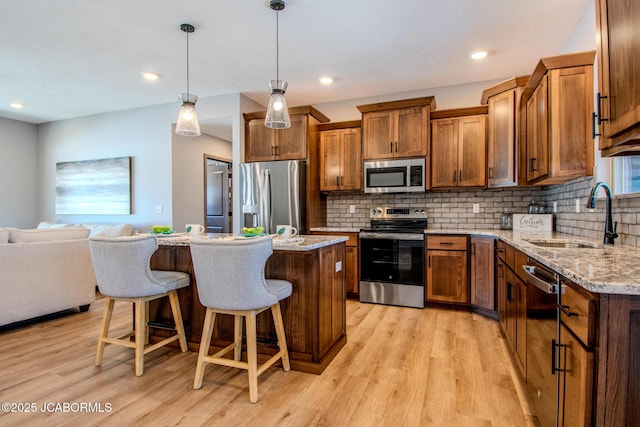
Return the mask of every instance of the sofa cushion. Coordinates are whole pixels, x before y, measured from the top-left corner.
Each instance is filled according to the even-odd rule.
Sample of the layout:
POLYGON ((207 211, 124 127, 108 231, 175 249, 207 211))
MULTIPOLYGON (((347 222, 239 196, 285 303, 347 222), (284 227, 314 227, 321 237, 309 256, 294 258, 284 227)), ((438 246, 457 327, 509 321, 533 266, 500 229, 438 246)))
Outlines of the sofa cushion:
POLYGON ((54 241, 67 240, 84 239, 88 238, 90 230, 83 227, 66 227, 58 229, 54 228, 48 229, 32 229, 28 230, 14 229, 9 229, 9 243, 24 243, 39 242, 54 241))
POLYGON ((71 224, 63 224, 44 221, 43 221, 42 220, 37 227, 37 229, 59 228, 63 228, 72 227, 74 226, 71 224))
POLYGON ((93 236, 100 235, 108 237, 112 237, 131 236, 133 232, 133 226, 130 224, 82 224, 82 226, 88 228, 90 231, 90 237, 93 236))
POLYGON ((0 244, 7 243, 8 243, 9 237, 9 229, 5 228, 0 228, 0 244))

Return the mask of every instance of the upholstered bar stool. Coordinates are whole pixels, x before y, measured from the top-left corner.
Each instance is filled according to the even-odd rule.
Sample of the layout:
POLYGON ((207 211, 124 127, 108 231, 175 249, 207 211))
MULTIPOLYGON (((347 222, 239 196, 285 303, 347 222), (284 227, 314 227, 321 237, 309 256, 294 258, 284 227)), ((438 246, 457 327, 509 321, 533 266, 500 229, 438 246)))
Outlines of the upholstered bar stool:
POLYGON ((283 280, 265 279, 264 271, 267 260, 273 252, 271 237, 266 237, 238 240, 195 238, 191 240, 190 246, 200 302, 207 308, 204 323, 194 382, 194 389, 201 389, 206 362, 248 370, 249 392, 250 403, 258 402, 257 377, 281 358, 284 370, 289 372, 290 366, 280 305, 280 301, 290 296, 292 292, 292 284, 283 280), (276 329, 279 351, 258 368, 257 364, 256 325, 256 316, 267 309, 271 309, 276 329), (217 313, 234 315, 234 342, 213 355, 208 355, 215 318, 217 313), (246 319, 247 362, 241 361, 242 339, 242 318, 246 319), (234 350, 234 359, 222 357, 234 350))
POLYGON ((152 235, 144 236, 122 237, 115 238, 96 236, 88 239, 99 290, 106 298, 105 306, 95 360, 95 366, 101 366, 105 347, 109 343, 135 349, 135 375, 142 376, 144 369, 144 355, 175 340, 179 340, 182 352, 188 351, 177 290, 190 284, 189 274, 172 271, 158 271, 150 269, 150 260, 152 255, 158 248, 157 238, 152 235), (152 345, 145 346, 148 329, 148 302, 165 296, 169 298, 175 324, 176 334, 152 345), (134 330, 122 336, 114 338, 108 336, 112 313, 115 301, 126 301, 134 304, 134 330), (134 335, 134 341, 129 340, 134 335))

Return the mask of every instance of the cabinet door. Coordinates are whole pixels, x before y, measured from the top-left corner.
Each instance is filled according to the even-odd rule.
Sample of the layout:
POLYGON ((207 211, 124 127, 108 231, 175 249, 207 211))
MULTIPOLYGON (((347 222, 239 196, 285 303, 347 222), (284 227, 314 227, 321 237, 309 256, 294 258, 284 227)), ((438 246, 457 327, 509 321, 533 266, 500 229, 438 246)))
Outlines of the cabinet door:
POLYGON ((452 303, 468 303, 467 255, 467 251, 453 251, 429 250, 427 253, 427 300, 452 303))
POLYGON ((396 126, 394 142, 394 157, 403 157, 426 156, 428 144, 428 134, 427 111, 426 107, 416 107, 398 110, 395 113, 396 126))
POLYGON ((458 121, 455 119, 441 119, 439 120, 433 120, 431 124, 432 135, 431 140, 431 188, 453 187, 457 185, 458 179, 458 121))
POLYGON ((549 174, 549 145, 548 122, 548 104, 547 75, 541 81, 531 97, 528 101, 526 109, 527 121, 527 181, 530 182, 549 174))
POLYGON ((481 187, 486 186, 486 116, 482 115, 463 117, 458 120, 458 128, 459 132, 458 141, 458 186, 466 186, 481 187))
POLYGON ((471 304, 475 306, 491 310, 495 310, 494 258, 494 239, 491 237, 471 236, 471 304))
POLYGON ((341 131, 342 135, 341 190, 358 190, 361 188, 362 176, 362 156, 361 129, 348 129, 341 131))
POLYGON ((564 346, 560 348, 561 370, 559 374, 560 384, 558 426, 572 426, 581 427, 591 425, 592 421, 593 388, 594 368, 594 353, 587 350, 571 333, 565 325, 561 323, 561 342, 564 346))
POLYGON ((330 131, 320 131, 320 191, 332 191, 340 189, 341 169, 342 162, 341 137, 341 130, 334 130, 330 131))
POLYGON ((515 276, 514 277, 514 284, 515 312, 515 346, 516 359, 519 364, 520 371, 525 377, 526 357, 526 350, 527 346, 526 339, 526 316, 527 292, 525 283, 515 276))
POLYGON ((640 137, 640 87, 637 83, 637 72, 640 68, 640 6, 637 1, 619 0, 596 0, 596 12, 599 34, 598 56, 599 90, 605 98, 601 100, 601 115, 604 120, 602 129, 604 138, 600 137, 600 148, 604 149, 631 139, 640 137), (607 139, 622 133, 627 133, 625 137, 612 141, 607 139))
POLYGON ((393 156, 394 126, 395 123, 393 119, 394 111, 381 111, 363 114, 363 156, 365 160, 374 159, 385 159, 393 156))
POLYGON ((516 185, 515 162, 515 90, 510 90, 492 97, 488 101, 488 151, 487 155, 488 171, 488 187, 495 187, 516 185))
POLYGON ((256 119, 248 122, 246 126, 247 134, 245 146, 245 162, 249 162, 270 161, 274 159, 276 148, 275 146, 276 142, 275 130, 264 126, 264 120, 260 119, 256 119))
POLYGON ((279 129, 275 130, 277 138, 275 154, 277 160, 289 160, 306 159, 307 155, 307 150, 308 138, 307 134, 308 122, 308 115, 291 115, 291 127, 287 129, 279 129))
POLYGON ((549 164, 550 174, 555 178, 569 178, 592 175, 593 161, 592 117, 593 105, 593 66, 582 66, 548 71, 549 114, 550 154, 549 164))

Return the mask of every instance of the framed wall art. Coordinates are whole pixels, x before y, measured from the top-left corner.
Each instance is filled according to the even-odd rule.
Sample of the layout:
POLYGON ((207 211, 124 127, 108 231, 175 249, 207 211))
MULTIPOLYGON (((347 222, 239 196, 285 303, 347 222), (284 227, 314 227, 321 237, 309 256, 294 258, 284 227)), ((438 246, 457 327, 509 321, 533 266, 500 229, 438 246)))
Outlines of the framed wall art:
POLYGON ((56 214, 131 214, 131 157, 121 157, 115 158, 56 163, 56 214))

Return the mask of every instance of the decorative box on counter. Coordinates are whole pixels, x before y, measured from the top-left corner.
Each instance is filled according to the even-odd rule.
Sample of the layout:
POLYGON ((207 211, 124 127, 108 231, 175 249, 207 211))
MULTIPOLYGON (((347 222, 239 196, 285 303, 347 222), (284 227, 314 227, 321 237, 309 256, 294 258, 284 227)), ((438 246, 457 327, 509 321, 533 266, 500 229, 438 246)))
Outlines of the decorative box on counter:
POLYGON ((513 214, 513 231, 532 231, 549 232, 553 231, 553 214, 513 214))

